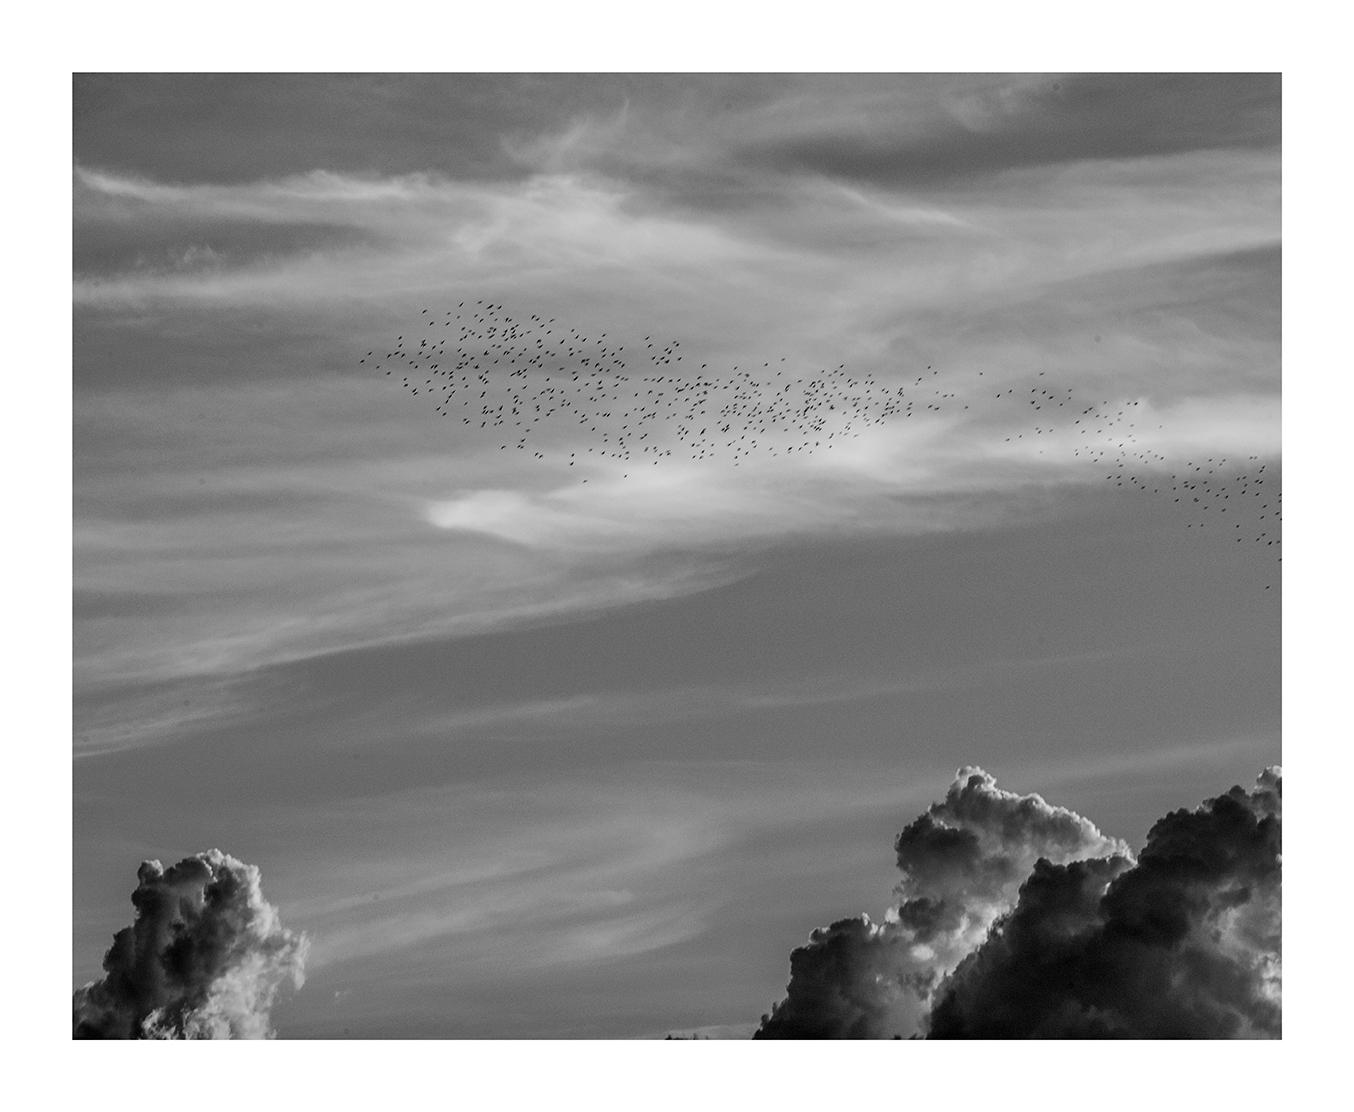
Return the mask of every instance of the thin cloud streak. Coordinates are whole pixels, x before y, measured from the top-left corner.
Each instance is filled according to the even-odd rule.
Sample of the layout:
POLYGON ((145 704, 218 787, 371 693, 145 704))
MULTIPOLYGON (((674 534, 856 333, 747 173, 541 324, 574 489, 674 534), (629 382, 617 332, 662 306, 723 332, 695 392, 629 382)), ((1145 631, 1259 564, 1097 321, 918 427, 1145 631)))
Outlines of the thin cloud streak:
POLYGON ((1101 406, 1133 409, 1143 477, 1215 455, 1278 462, 1280 224, 1277 78, 1103 75, 310 77, 80 77, 75 158, 75 692, 77 931, 118 922, 95 911, 112 853, 170 858, 219 841, 267 869, 269 897, 314 938, 312 986, 278 1013, 282 1033, 614 1033, 733 1024, 763 1008, 784 981, 783 956, 822 910, 871 906, 890 884, 876 848, 960 761, 976 760, 1023 792, 1065 782, 1079 810, 1130 831, 1176 797, 1166 780, 1212 784, 1217 765, 1265 763, 1274 656, 1264 574, 1151 496, 1117 491, 1068 430, 1031 437, 1030 386, 1047 383, 1101 406), (893 390, 935 370, 955 404, 891 421, 817 453, 628 467, 597 459, 580 428, 549 427, 538 461, 447 422, 359 359, 463 299, 484 299, 627 345, 678 338, 689 368, 838 368, 893 390), (344 129, 310 126, 344 107, 344 129))
MULTIPOLYGON (((134 245, 151 230, 194 224, 170 271, 134 266, 76 279, 76 317, 114 329, 115 342, 171 324, 187 354, 218 342, 225 313, 236 336, 280 326, 326 335, 337 359, 399 330, 417 301, 444 297, 448 273, 464 288, 492 288, 511 272, 514 290, 591 328, 598 308, 684 336, 708 361, 790 352, 798 364, 861 362, 892 384, 934 361, 955 379, 1000 388, 1046 369, 1077 388, 1146 401, 1164 428, 1143 438, 1164 453, 1274 453, 1277 393, 1261 394, 1274 347, 1161 319, 1122 336, 1112 328, 1137 280, 1278 242, 1278 160, 1246 137, 1211 148, 1184 142, 1123 157, 1024 165, 956 191, 897 191, 867 175, 832 179, 735 159, 743 186, 760 178, 764 202, 751 211, 673 201, 648 170, 726 165, 732 142, 794 143, 839 129, 841 119, 890 120, 915 142, 956 127, 989 139, 1047 101, 1047 81, 1024 77, 859 86, 837 79, 755 83, 713 134, 701 96, 665 107, 641 99, 617 114, 583 115, 510 151, 530 173, 497 181, 431 172, 359 175, 320 168, 250 182, 178 184, 77 164, 76 223, 134 245), (352 230, 354 240, 260 257, 215 250, 209 229, 306 226, 352 230), (1249 374, 1246 395, 1218 396, 1221 375, 1249 374), (1091 299, 1069 316, 1069 290, 1091 299), (1161 362, 1174 363, 1162 394, 1161 362), (825 102, 807 89, 837 89, 825 102)), ((134 620, 108 617, 83 631, 77 668, 94 680, 240 669, 302 653, 450 632, 595 605, 598 598, 666 598, 724 578, 712 565, 727 549, 841 531, 920 533, 1028 518, 1054 506, 1049 489, 1098 482, 1096 467, 1070 457, 1068 438, 1006 442, 1022 415, 982 411, 887 427, 806 460, 737 469, 660 467, 641 477, 600 466, 511 468, 490 446, 452 438, 389 392, 324 367, 288 368, 264 346, 253 352, 251 378, 131 394, 93 385, 77 403, 77 587, 115 595, 157 591, 179 601, 173 649, 135 648, 134 620), (516 545, 497 590, 478 550, 438 547, 436 532, 516 545), (697 548, 674 578, 619 565, 674 546, 697 548), (580 560, 606 549, 619 563, 604 586, 579 582, 580 560), (262 592, 286 600, 303 621, 250 612, 262 592), (522 584, 527 549, 537 556, 516 604, 504 607, 509 581, 522 584), (283 574, 278 552, 301 554, 305 575, 283 574), (198 501, 188 475, 211 482, 198 501)), ((1105 91, 1093 81, 1065 83, 1083 113, 1105 91)))

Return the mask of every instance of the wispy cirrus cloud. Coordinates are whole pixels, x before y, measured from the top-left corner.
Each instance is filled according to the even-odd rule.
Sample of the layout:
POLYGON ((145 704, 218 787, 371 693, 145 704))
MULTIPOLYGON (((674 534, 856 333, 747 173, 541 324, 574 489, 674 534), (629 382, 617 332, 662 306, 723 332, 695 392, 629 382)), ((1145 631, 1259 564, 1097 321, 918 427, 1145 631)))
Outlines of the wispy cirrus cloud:
MULTIPOLYGON (((75 680, 78 801, 87 851, 185 836, 174 857, 217 836, 194 824, 228 820, 266 844, 240 846, 316 932, 320 981, 369 1000, 374 1023, 455 988, 463 1031, 506 1009, 492 995, 518 959, 531 968, 533 1000, 560 992, 570 963, 643 952, 658 994, 692 992, 686 1027, 754 1016, 784 978, 777 949, 761 974, 745 963, 681 965, 703 930, 767 928, 719 893, 756 887, 793 942, 817 917, 783 893, 828 890, 851 874, 822 825, 871 821, 926 770, 1017 753, 1029 786, 1116 770, 1101 802, 1134 823, 1127 792, 1221 760, 1263 759, 1270 652, 1228 575, 1250 575, 1216 547, 1174 545, 1170 509, 1115 495, 1069 429, 1030 438, 1030 414, 995 394, 1051 381, 1101 405, 1134 408, 1137 444, 1168 459, 1278 454, 1279 162, 1276 79, 1261 77, 708 75, 183 78, 151 75, 79 79, 75 178, 75 680), (581 429, 552 428, 543 460, 459 430, 356 360, 407 331, 421 309, 480 297, 630 343, 647 335, 678 339, 698 366, 848 367, 894 389, 934 367, 957 404, 871 428, 814 455, 666 463, 641 473, 587 455, 581 429), (703 1012, 727 980, 745 1004, 703 1012), (425 986, 428 953, 449 959, 446 979, 425 986), (808 780, 775 787, 793 764, 808 780), (1069 692, 1095 690, 1090 711, 1069 692)), ((303 1004, 312 1032, 362 1009, 303 1004)), ((608 1031, 658 1029, 665 1016, 613 1023, 608 1031)), ((439 1030, 435 1017, 409 1016, 409 1030, 439 1030)), ((841 889, 848 910, 875 889, 841 889)))

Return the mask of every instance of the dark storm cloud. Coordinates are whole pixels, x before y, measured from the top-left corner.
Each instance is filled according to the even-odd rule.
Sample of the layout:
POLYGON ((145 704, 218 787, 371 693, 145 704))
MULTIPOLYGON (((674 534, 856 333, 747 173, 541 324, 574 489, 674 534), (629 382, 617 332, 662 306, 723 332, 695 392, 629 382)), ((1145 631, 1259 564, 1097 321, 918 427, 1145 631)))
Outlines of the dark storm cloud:
POLYGON ((1016 168, 1045 166, 1091 159, 1126 159, 1208 149, 1277 147, 1280 135, 1280 79, 1278 75, 1137 75, 1123 74, 992 80, 955 99, 936 98, 920 120, 905 113, 862 112, 857 124, 805 129, 779 138, 748 143, 740 154, 749 164, 779 171, 811 173, 892 188, 952 186, 1016 168))
POLYGON ((1080 816, 1033 797, 1001 792, 982 770, 962 769, 946 798, 913 822, 896 838, 902 902, 880 925, 861 915, 813 932, 808 944, 792 953, 788 995, 764 1020, 755 1038, 934 1038, 1103 1037, 1178 1038, 1279 1037, 1281 1025, 1281 773, 1276 766, 1262 773, 1251 793, 1235 787, 1194 810, 1174 811, 1153 825, 1139 860, 1080 816))
POLYGON ((134 924, 117 932, 103 962, 104 977, 77 990, 73 998, 73 1037, 80 1039, 162 1038, 167 1039, 270 1038, 269 1013, 280 988, 301 986, 309 939, 282 927, 276 908, 262 897, 259 870, 215 849, 184 859, 167 870, 156 860, 142 863, 132 901, 137 911, 134 924))
POLYGON ((104 222, 93 220, 77 222, 73 244, 73 266, 76 279, 112 274, 132 269, 171 271, 199 270, 214 266, 240 266, 294 254, 359 246, 372 241, 359 230, 331 224, 263 224, 185 219, 178 221, 153 221, 104 222))
POLYGON ((812 933, 809 943, 793 952, 787 996, 764 1018, 755 1038, 869 1038, 908 1037, 915 1034, 939 979, 980 942, 991 923, 1014 903, 1019 885, 1037 860, 1048 858, 1061 861, 1128 851, 1124 844, 1104 836, 1093 824, 1068 809, 1050 806, 1038 795, 1021 796, 998 788, 993 777, 976 767, 961 768, 946 797, 901 831, 895 843, 902 878, 896 890, 901 901, 882 923, 874 924, 866 916, 842 920, 812 933))
POLYGON ((1236 787, 1192 811, 1175 811, 1154 824, 1136 867, 1120 856, 1059 865, 1041 859, 1022 889, 1017 907, 943 985, 929 1021, 929 1038, 1112 1037, 1143 1038, 1231 1038, 1278 1037, 1281 1032, 1281 777, 1277 767, 1263 773, 1251 793, 1236 787))
POLYGON ((1204 150, 1273 148, 1279 144, 1281 83, 1277 74, 1038 75, 808 74, 653 75, 649 74, 240 75, 82 74, 74 78, 74 151, 77 164, 177 183, 237 183, 322 170, 361 176, 433 173, 468 182, 517 182, 547 168, 590 171, 639 184, 651 195, 697 209, 742 209, 776 200, 782 175, 811 174, 888 188, 961 185, 1013 168, 1047 166, 1088 159, 1124 159, 1204 150))
POLYGON ((555 105, 555 98, 534 96, 531 88, 512 79, 463 75, 436 77, 385 75, 76 74, 73 81, 74 143, 77 161, 110 169, 130 170, 175 182, 236 182, 323 167, 358 172, 398 172, 429 169, 431 159, 442 169, 469 177, 496 176, 505 166, 498 129, 485 126, 487 119, 513 120, 516 110, 555 105))
POLYGON ((784 84, 775 76, 693 78, 689 75, 460 74, 77 74, 74 78, 74 143, 77 162, 179 182, 239 182, 307 171, 319 167, 339 172, 393 174, 432 171, 465 180, 514 179, 529 172, 508 149, 510 141, 560 129, 581 113, 620 111, 630 100, 652 98, 661 103, 686 100, 697 86, 703 101, 731 110, 784 84))

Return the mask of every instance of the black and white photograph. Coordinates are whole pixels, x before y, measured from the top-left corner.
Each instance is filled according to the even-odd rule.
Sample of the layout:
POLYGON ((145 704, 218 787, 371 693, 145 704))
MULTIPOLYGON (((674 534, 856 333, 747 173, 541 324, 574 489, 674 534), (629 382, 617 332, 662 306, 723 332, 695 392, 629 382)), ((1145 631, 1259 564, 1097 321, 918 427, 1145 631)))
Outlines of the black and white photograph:
POLYGON ((72 1040, 1272 1040, 1282 1037, 1282 73, 1271 71, 541 72, 71 72, 72 1040))

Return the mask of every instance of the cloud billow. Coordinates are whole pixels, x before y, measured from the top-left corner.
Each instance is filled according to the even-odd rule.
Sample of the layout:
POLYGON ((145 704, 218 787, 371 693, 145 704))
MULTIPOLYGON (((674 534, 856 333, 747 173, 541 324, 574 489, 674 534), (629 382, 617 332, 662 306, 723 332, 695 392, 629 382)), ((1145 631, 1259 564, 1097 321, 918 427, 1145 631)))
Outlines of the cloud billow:
POLYGON ((1175 811, 1154 824, 1137 865, 1116 857, 1061 864, 1040 861, 1021 890, 1018 903, 976 952, 963 961, 941 989, 927 1027, 930 1038, 1099 1037, 1158 1038, 1278 1038, 1281 1033, 1281 775, 1276 767, 1262 773, 1252 793, 1237 787, 1191 811, 1175 811))
POLYGON ((135 923, 118 931, 103 960, 104 977, 77 990, 73 998, 73 1037, 77 1039, 255 1039, 272 1037, 270 1011, 281 988, 302 986, 309 938, 282 926, 276 908, 262 897, 259 870, 215 849, 186 858, 166 870, 158 861, 142 862, 132 900, 136 913, 135 923))
POLYGON ((1278 1038, 1281 1028, 1281 772, 1267 768, 1250 793, 1237 786, 1192 811, 1177 810, 1155 823, 1139 858, 1076 813, 1048 805, 1038 796, 1006 793, 980 768, 962 768, 945 798, 908 826, 896 839, 902 901, 877 925, 863 915, 814 931, 807 945, 793 951, 787 997, 762 1019, 756 1038, 1174 1038, 1278 1038))
POLYGON ((980 768, 961 768, 945 797, 904 829, 894 843, 902 878, 896 889, 900 903, 877 925, 866 916, 842 920, 814 932, 808 945, 793 952, 787 996, 764 1018, 755 1038, 908 1038, 919 1030, 939 980, 980 944, 993 922, 1014 904, 1021 884, 1040 857, 1060 861, 1130 852, 1124 843, 1105 836, 1090 822, 1068 809, 1048 805, 1039 795, 1019 795, 998 788, 994 778, 980 768))

